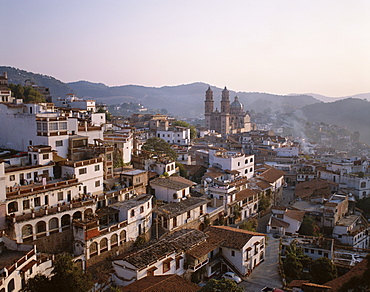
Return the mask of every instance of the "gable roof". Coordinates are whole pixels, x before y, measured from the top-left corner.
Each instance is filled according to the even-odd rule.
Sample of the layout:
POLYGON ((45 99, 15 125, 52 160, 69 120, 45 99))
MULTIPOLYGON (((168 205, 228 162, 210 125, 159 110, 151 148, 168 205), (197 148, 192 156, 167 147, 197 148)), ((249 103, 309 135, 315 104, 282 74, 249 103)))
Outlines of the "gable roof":
POLYGON ((166 257, 175 252, 185 251, 204 241, 208 236, 202 232, 198 230, 192 229, 183 229, 170 234, 162 239, 151 244, 147 245, 139 250, 117 256, 114 260, 123 260, 133 265, 139 270, 143 269, 148 266, 166 257))
POLYGON ((280 227, 287 228, 291 225, 289 223, 279 219, 273 216, 271 218, 271 227, 280 227))
POLYGON ((250 197, 254 197, 252 196, 259 193, 258 192, 254 190, 248 188, 246 189, 245 189, 241 191, 236 194, 236 200, 238 201, 242 201, 250 197))
POLYGON ((302 221, 306 212, 305 211, 295 210, 291 210, 289 209, 285 211, 284 216, 286 216, 290 218, 294 219, 298 221, 302 221))
POLYGON ((270 183, 274 183, 275 182, 279 179, 285 175, 285 172, 272 167, 267 170, 259 175, 257 176, 264 180, 270 183))
POLYGON ((208 234, 214 235, 222 239, 223 239, 223 243, 220 245, 225 247, 239 250, 242 249, 253 236, 266 236, 263 234, 259 233, 240 229, 227 226, 212 226, 208 228, 207 233, 208 234))
POLYGON ((209 200, 202 198, 190 197, 188 198, 179 202, 174 202, 166 204, 157 208, 157 213, 161 215, 165 215, 173 217, 194 209, 202 205, 206 204, 209 200))
POLYGON ((152 186, 154 185, 159 186, 170 189, 178 191, 192 186, 194 184, 192 181, 190 185, 190 183, 182 181, 177 181, 169 177, 165 178, 161 177, 159 177, 150 181, 150 185, 152 186))
POLYGON ((184 278, 175 274, 170 275, 149 276, 136 281, 126 286, 121 287, 121 291, 124 292, 128 291, 133 292, 155 292, 162 291, 166 292, 168 291, 191 292, 195 292, 200 290, 202 288, 197 285, 184 279, 184 278))

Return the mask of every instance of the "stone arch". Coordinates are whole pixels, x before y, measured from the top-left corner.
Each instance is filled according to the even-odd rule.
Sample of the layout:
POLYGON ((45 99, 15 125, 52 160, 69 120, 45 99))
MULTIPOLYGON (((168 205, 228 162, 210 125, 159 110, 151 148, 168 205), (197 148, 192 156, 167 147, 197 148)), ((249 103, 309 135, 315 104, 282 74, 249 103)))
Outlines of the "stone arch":
POLYGON ((90 208, 89 208, 85 210, 84 213, 84 218, 87 218, 93 215, 93 210, 90 208))
POLYGON ((57 231, 58 233, 59 229, 58 231, 59 227, 59 222, 58 218, 54 217, 50 219, 49 222, 49 231, 55 231, 53 232, 57 231))
POLYGON ((66 214, 62 216, 61 221, 61 226, 63 227, 70 226, 71 222, 70 215, 68 214, 66 214))
POLYGON ((73 219, 82 219, 82 212, 80 211, 75 211, 77 212, 73 213, 73 219))
POLYGON ((122 230, 120 234, 120 243, 121 245, 124 241, 125 243, 127 239, 126 238, 126 230, 122 230))
POLYGON ((92 257, 98 254, 98 246, 97 242, 92 242, 89 247, 90 258, 91 257, 92 257))
POLYGON ((9 203, 8 206, 8 214, 15 212, 19 211, 18 210, 18 203, 17 201, 13 201, 9 203))
POLYGON ((110 239, 111 248, 117 246, 118 244, 118 236, 117 234, 113 234, 110 239))
POLYGON ((31 224, 27 224, 22 227, 22 237, 23 241, 27 240, 28 239, 32 240, 33 238, 33 226, 31 224))
POLYGON ((99 244, 100 248, 100 253, 101 253, 108 250, 108 242, 107 238, 103 238, 103 240, 102 238, 99 244))
POLYGON ((11 279, 8 284, 7 287, 7 291, 10 292, 15 291, 15 283, 14 279, 11 279))
POLYGON ((38 223, 37 221, 36 228, 36 234, 38 234, 46 232, 46 222, 44 221, 39 221, 38 223))

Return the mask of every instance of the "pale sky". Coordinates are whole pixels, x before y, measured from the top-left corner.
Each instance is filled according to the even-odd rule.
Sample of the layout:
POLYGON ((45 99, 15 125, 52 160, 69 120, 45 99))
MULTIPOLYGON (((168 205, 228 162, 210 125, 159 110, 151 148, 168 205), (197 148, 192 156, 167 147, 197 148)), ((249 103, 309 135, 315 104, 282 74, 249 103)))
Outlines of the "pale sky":
POLYGON ((193 0, 173 1, 151 0, 145 1, 133 0, 0 0, 0 31, 1 35, 0 64, 52 76, 65 82, 84 80, 103 83, 110 86, 132 84, 156 87, 201 82, 238 91, 282 94, 311 92, 336 97, 370 92, 370 1, 312 0, 307 1, 293 0, 224 0, 193 0))

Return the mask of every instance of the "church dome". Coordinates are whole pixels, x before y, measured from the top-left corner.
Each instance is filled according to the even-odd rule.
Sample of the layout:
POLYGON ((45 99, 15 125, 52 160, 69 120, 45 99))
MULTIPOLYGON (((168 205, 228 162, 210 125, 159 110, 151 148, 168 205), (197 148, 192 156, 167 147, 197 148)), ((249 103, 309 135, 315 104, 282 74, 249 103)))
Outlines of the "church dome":
POLYGON ((238 96, 235 96, 235 98, 233 102, 231 103, 230 107, 230 111, 233 113, 238 113, 243 112, 244 108, 243 104, 240 103, 239 100, 238 96))

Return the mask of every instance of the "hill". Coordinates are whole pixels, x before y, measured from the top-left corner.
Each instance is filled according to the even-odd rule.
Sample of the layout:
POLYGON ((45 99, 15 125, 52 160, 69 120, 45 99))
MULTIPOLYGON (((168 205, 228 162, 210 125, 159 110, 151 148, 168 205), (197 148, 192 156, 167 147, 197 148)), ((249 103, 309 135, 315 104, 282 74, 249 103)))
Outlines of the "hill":
POLYGON ((51 76, 34 73, 23 70, 16 68, 5 66, 0 66, 0 74, 7 71, 8 77, 8 81, 9 83, 25 85, 25 80, 29 79, 37 85, 40 86, 44 86, 49 88, 50 92, 53 97, 63 97, 69 93, 77 93, 65 83, 51 76))
POLYGON ((370 102, 366 100, 357 98, 348 98, 346 99, 340 100, 329 103, 318 103, 304 106, 300 111, 307 120, 311 122, 322 122, 328 124, 332 124, 346 127, 351 131, 360 131, 360 140, 370 144, 370 133, 369 129, 370 121, 370 102))
MULTIPOLYGON (((128 85, 115 87, 109 87, 100 83, 92 83, 85 81, 79 81, 67 84, 81 95, 87 97, 92 97, 99 101, 109 104, 115 104, 125 102, 139 102, 150 108, 154 108, 158 109, 165 108, 172 114, 187 117, 201 117, 204 112, 204 106, 205 92, 209 85, 201 82, 175 86, 166 86, 158 88, 132 85, 128 85)), ((273 111, 291 112, 306 105, 320 102, 311 96, 306 95, 284 96, 265 93, 254 93, 230 91, 231 103, 236 95, 238 95, 246 110, 253 110, 257 112, 262 112, 269 108, 273 111)), ((220 104, 222 88, 210 86, 214 93, 215 108, 220 108, 220 104)))

